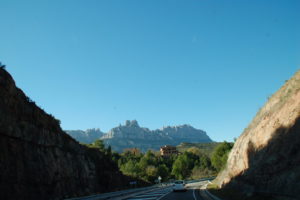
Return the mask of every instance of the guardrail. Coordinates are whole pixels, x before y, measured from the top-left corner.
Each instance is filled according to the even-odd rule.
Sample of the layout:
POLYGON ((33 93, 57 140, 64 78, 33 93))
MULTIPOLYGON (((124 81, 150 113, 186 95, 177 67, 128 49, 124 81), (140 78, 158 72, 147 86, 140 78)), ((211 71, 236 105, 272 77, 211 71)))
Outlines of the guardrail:
POLYGON ((189 180, 185 182, 187 183, 192 183, 196 182, 207 181, 213 180, 217 177, 214 176, 214 177, 205 178, 193 180, 189 180))
POLYGON ((91 199, 103 200, 118 197, 127 195, 138 192, 151 190, 152 189, 158 188, 162 188, 170 186, 170 184, 168 183, 166 184, 162 183, 164 184, 155 185, 147 187, 132 189, 125 190, 113 192, 99 194, 87 196, 82 197, 78 197, 65 199, 66 200, 93 200, 91 199))

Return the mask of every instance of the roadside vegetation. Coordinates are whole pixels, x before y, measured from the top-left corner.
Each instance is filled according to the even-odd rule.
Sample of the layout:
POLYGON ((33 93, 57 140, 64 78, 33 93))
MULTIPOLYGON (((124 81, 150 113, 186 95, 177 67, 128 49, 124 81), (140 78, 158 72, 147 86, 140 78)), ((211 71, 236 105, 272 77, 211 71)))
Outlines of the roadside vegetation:
MULTIPOLYGON (((142 153, 139 149, 135 148, 125 150, 120 154, 112 151, 110 146, 106 148, 102 140, 98 140, 93 143, 86 145, 91 148, 96 148, 103 152, 115 162, 122 173, 133 178, 133 179, 140 180, 150 183, 154 183, 158 181, 158 177, 161 177, 161 181, 167 181, 173 179, 185 180, 190 179, 198 179, 206 177, 215 176, 226 164, 228 154, 233 145, 232 143, 224 142, 214 145, 214 149, 207 151, 207 148, 204 150, 192 145, 179 153, 178 155, 174 155, 167 157, 162 157, 158 151, 147 151, 146 153, 142 153)), ((207 147, 212 145, 203 145, 207 147)))
POLYGON ((184 152, 193 147, 197 148, 197 149, 201 150, 202 153, 208 155, 206 156, 211 156, 214 150, 221 142, 202 143, 189 143, 184 142, 175 147, 177 148, 179 152, 184 152))

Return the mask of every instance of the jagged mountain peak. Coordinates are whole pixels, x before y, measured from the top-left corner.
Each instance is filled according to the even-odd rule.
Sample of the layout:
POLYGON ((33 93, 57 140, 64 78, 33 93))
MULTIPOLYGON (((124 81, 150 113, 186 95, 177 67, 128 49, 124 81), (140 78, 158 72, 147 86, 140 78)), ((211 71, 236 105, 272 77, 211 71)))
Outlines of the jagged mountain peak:
MULTIPOLYGON (((192 126, 188 124, 181 124, 183 125, 168 126, 164 126, 158 130, 164 131, 165 130, 172 129, 176 130, 183 129, 197 129, 192 126)), ((198 128, 197 130, 199 130, 198 128)))
POLYGON ((139 127, 139 125, 137 121, 138 120, 126 120, 125 122, 125 126, 134 127, 139 127))
MULTIPOLYGON (((124 124, 111 129, 109 132, 102 135, 97 138, 92 139, 102 139, 107 145, 111 145, 114 150, 118 151, 122 151, 123 149, 130 148, 138 147, 143 151, 150 149, 158 150, 162 146, 168 144, 173 145, 177 145, 183 142, 213 142, 207 135, 205 131, 201 130, 195 128, 190 125, 186 124, 175 126, 167 126, 160 129, 152 130, 144 127, 140 127, 137 120, 126 120, 124 124)), ((77 138, 75 138, 82 142, 86 142, 87 137, 77 138)), ((67 133, 72 134, 72 131, 67 131, 67 133)), ((89 144, 94 141, 89 140, 89 144)))

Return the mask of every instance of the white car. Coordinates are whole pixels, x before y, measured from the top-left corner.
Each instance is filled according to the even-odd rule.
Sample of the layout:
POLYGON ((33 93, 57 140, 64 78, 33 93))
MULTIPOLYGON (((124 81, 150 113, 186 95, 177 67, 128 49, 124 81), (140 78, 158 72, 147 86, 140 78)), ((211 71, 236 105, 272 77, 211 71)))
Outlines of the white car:
POLYGON ((186 191, 185 185, 184 181, 180 180, 176 181, 175 181, 173 185, 173 189, 174 193, 176 191, 186 191))

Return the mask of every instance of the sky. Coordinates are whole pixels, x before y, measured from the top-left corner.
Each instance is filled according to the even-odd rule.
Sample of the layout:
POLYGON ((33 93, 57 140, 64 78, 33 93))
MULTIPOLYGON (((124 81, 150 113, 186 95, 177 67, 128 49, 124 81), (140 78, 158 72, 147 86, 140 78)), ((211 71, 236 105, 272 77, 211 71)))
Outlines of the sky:
POLYGON ((170 125, 190 124, 196 128, 204 130, 215 141, 231 141, 239 136, 266 101, 268 97, 278 90, 300 67, 300 1, 286 0, 152 0, 43 0, 31 1, 0 0, 0 61, 13 76, 18 87, 47 112, 60 119, 62 128, 67 130, 97 128, 105 132, 129 120, 136 119, 141 126, 155 129, 170 125))

